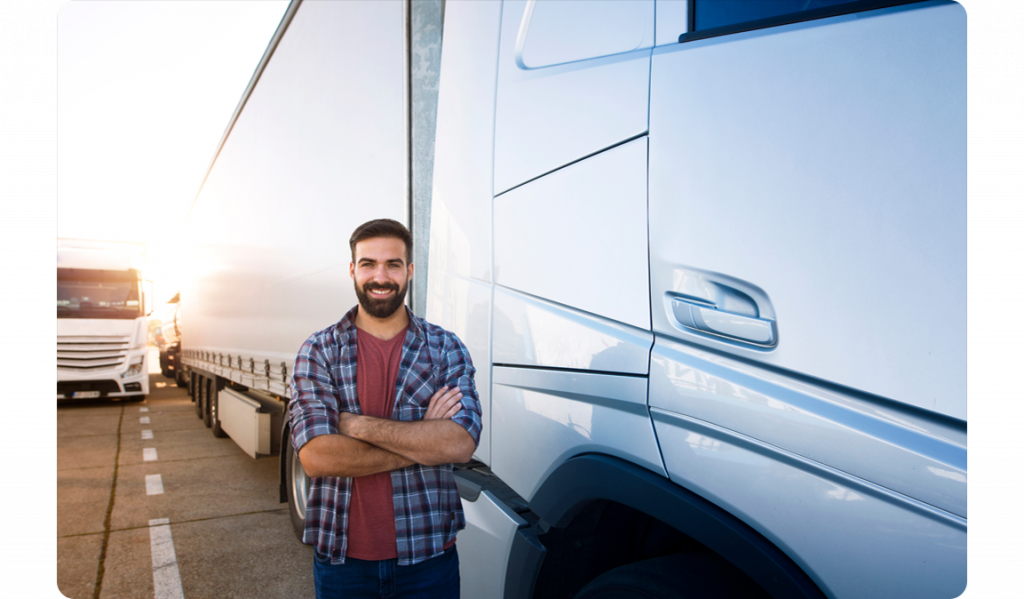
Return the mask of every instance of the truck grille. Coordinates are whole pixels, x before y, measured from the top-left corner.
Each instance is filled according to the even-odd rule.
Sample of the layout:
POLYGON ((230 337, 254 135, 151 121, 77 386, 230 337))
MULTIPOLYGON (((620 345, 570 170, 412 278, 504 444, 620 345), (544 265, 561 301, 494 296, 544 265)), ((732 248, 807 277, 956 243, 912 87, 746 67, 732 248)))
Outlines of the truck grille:
POLYGON ((92 336, 85 337, 57 336, 57 368, 81 372, 116 367, 124 363, 130 344, 130 337, 124 336, 92 336))

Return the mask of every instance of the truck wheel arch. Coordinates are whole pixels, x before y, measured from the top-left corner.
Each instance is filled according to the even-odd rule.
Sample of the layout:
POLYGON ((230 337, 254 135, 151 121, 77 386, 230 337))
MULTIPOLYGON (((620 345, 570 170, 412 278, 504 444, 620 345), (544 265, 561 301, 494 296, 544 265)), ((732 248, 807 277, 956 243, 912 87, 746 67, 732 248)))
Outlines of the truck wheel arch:
MULTIPOLYGON (((530 501, 531 510, 552 528, 566 528, 582 510, 595 501, 606 500, 621 504, 658 520, 699 542, 736 566, 773 597, 821 599, 825 596, 811 579, 783 552, 757 531, 720 507, 663 477, 618 458, 596 454, 585 454, 568 460, 553 471, 530 501)), ((534 527, 523 527, 516 536, 510 551, 505 592, 506 599, 531 599, 545 556, 545 550, 534 527)))

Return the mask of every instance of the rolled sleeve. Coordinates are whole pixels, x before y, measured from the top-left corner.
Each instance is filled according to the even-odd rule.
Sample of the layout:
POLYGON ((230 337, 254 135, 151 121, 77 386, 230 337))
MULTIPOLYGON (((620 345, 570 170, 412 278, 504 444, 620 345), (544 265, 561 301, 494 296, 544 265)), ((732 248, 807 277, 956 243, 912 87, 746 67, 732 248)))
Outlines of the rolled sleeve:
POLYGON ((304 343, 296 357, 291 384, 291 441, 296 451, 300 450, 309 440, 320 435, 338 433, 337 425, 339 410, 339 392, 328 365, 328 360, 318 343, 312 338, 304 343))
POLYGON ((482 416, 479 396, 475 384, 475 369, 468 351, 459 339, 452 334, 451 344, 446 353, 446 369, 444 378, 448 386, 458 386, 463 396, 461 400, 462 408, 450 419, 468 431, 474 440, 474 444, 478 446, 482 427, 482 416))

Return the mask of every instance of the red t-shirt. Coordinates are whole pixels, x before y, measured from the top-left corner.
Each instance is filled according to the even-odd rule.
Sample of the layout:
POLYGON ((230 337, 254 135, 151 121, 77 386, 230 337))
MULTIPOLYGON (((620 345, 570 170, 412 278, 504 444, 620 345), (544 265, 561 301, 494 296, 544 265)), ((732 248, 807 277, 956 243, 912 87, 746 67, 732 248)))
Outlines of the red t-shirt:
MULTIPOLYGON (((349 512, 347 556, 363 560, 384 560, 398 557, 395 524, 392 484, 389 471, 376 474, 354 478, 349 512)), ((388 340, 381 340, 357 328, 357 369, 356 380, 360 409, 364 415, 391 419, 394 406, 402 345, 406 335, 407 328, 388 340)))

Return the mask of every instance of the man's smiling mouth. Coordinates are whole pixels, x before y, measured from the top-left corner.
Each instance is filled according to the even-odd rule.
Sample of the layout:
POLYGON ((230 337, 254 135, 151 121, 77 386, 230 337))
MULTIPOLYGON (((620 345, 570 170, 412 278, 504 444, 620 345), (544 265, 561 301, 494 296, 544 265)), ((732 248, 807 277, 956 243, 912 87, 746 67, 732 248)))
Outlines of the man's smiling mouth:
POLYGON ((378 281, 368 281, 361 286, 356 286, 355 290, 361 305, 370 314, 378 318, 387 318, 400 307, 405 298, 407 287, 402 287, 394 283, 378 281))
POLYGON ((395 292, 395 290, 388 288, 370 288, 366 290, 372 297, 381 298, 387 297, 395 292))

